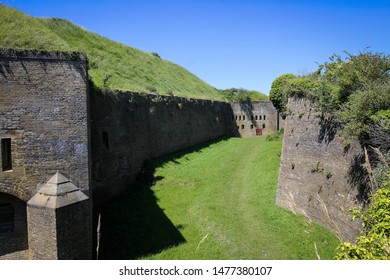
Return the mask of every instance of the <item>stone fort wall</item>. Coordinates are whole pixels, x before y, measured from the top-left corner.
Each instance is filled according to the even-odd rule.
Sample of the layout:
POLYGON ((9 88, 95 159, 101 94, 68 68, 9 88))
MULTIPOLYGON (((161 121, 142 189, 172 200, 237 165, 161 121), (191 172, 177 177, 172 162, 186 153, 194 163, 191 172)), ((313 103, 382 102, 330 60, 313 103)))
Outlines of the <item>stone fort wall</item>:
MULTIPOLYGON (((40 239, 43 246, 50 243, 54 237, 41 234, 39 230, 39 225, 29 224, 27 217, 27 202, 48 179, 57 171, 67 175, 85 194, 89 196, 89 174, 88 101, 87 97, 88 87, 87 64, 86 58, 81 54, 70 54, 51 52, 44 52, 1 50, 0 55, 0 137, 1 141, 0 198, 0 212, 2 219, 0 223, 0 258, 29 258, 29 253, 32 249, 28 244, 27 234, 31 239, 40 239), (31 227, 38 227, 33 237, 31 227)), ((77 214, 84 217, 84 212, 77 214)), ((54 221, 60 225, 62 221, 54 221)), ((46 215, 44 210, 41 215, 46 215)))
POLYGON ((0 137, 1 141, 0 200, 0 259, 75 258, 84 259, 91 255, 92 226, 91 221, 91 206, 97 207, 130 187, 137 176, 145 160, 183 149, 224 136, 234 135, 244 137, 261 136, 252 133, 259 128, 264 135, 277 129, 276 111, 269 102, 240 104, 157 95, 141 95, 133 93, 109 90, 88 92, 87 60, 83 54, 69 53, 2 50, 0 54, 0 137), (72 189, 67 189, 64 184, 72 184, 85 194, 78 194, 72 189), (243 121, 238 119, 244 117, 252 122, 243 128, 243 121))
POLYGON ((257 137, 275 132, 284 126, 284 122, 273 105, 270 101, 258 101, 254 102, 238 102, 230 103, 234 114, 234 119, 236 126, 235 132, 235 136, 244 137, 242 138, 251 137, 257 137))
POLYGON ((288 99, 288 114, 286 121, 283 143, 282 158, 280 168, 276 203, 281 206, 303 215, 312 220, 330 229, 342 239, 353 243, 360 230, 358 221, 351 222, 351 216, 347 211, 353 206, 362 207, 359 198, 359 192, 353 184, 354 169, 359 161, 361 149, 357 142, 346 148, 343 138, 330 117, 315 111, 310 101, 303 99, 288 99))
POLYGON ((91 96, 91 123, 92 177, 94 206, 105 202, 130 187, 137 176, 145 160, 150 159, 224 136, 233 134, 233 112, 230 104, 224 102, 155 95, 142 95, 130 92, 108 91, 98 92, 91 96))

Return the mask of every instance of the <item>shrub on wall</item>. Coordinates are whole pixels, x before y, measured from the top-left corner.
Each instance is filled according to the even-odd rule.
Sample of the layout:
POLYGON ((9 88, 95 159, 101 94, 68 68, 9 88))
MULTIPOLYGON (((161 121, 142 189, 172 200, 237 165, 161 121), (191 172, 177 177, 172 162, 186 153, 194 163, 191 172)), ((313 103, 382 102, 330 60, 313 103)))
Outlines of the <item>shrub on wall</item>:
POLYGON ((383 185, 372 197, 372 201, 367 211, 362 211, 355 209, 352 210, 353 214, 353 218, 360 218, 363 222, 363 232, 357 239, 356 244, 353 244, 345 242, 338 246, 337 251, 336 259, 355 259, 376 260, 380 259, 385 260, 390 260, 390 247, 389 243, 390 233, 390 171, 388 174, 388 180, 383 185))
POLYGON ((283 137, 284 132, 284 128, 282 128, 277 131, 267 135, 266 137, 266 141, 277 141, 282 139, 283 137))
POLYGON ((273 104, 276 109, 280 112, 282 116, 285 116, 286 112, 286 108, 288 97, 288 92, 287 88, 289 79, 290 80, 296 78, 296 76, 292 74, 283 74, 275 79, 272 84, 269 96, 270 100, 273 104))
POLYGON ((353 210, 353 218, 362 218, 364 231, 358 238, 356 244, 344 243, 338 247, 337 259, 389 259, 390 252, 388 240, 390 232, 390 174, 389 170, 390 158, 390 56, 385 54, 366 51, 355 55, 347 53, 345 59, 338 55, 331 56, 329 61, 321 64, 315 72, 303 77, 294 77, 287 73, 283 80, 283 75, 274 80, 273 87, 277 88, 270 97, 275 107, 284 109, 288 97, 306 98, 312 100, 317 109, 333 116, 332 120, 342 129, 347 143, 352 139, 359 140, 365 152, 364 156, 365 160, 363 167, 365 171, 362 179, 366 193, 374 193, 371 197, 371 205, 367 211, 353 210))

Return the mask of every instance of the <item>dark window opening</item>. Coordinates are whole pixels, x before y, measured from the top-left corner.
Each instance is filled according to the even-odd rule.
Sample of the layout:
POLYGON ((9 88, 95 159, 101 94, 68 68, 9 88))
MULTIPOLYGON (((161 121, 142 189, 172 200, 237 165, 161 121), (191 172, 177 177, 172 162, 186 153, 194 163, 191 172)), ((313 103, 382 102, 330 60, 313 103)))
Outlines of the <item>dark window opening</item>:
POLYGON ((103 144, 108 150, 109 148, 109 142, 108 133, 105 131, 103 131, 102 136, 103 144))
POLYGON ((264 125, 263 123, 262 128, 265 129, 265 124, 264 125))
POLYGON ((254 125, 251 125, 251 129, 255 128, 254 127, 254 125))
POLYGON ((0 233, 7 233, 14 232, 14 228, 15 220, 14 222, 15 212, 14 207, 10 204, 0 204, 0 233))
POLYGON ((254 120, 254 116, 252 114, 251 119, 252 120, 254 120))
POLYGON ((258 116, 256 114, 255 119, 258 120, 258 116))
POLYGON ((264 115, 263 118, 263 120, 266 120, 266 115, 264 115))
POLYGON ((236 114, 235 119, 236 121, 238 117, 238 116, 236 114))
POLYGON ((259 120, 262 120, 262 116, 259 116, 259 120))
POLYGON ((241 116, 239 116, 239 121, 241 121, 241 116))
POLYGON ((2 170, 5 171, 12 170, 12 166, 11 147, 11 139, 9 138, 4 138, 6 139, 1 139, 1 143, 2 161, 2 170))
POLYGON ((245 127, 242 123, 241 128, 242 129, 246 128, 245 127))
POLYGON ((243 120, 245 120, 245 114, 243 117, 243 120))

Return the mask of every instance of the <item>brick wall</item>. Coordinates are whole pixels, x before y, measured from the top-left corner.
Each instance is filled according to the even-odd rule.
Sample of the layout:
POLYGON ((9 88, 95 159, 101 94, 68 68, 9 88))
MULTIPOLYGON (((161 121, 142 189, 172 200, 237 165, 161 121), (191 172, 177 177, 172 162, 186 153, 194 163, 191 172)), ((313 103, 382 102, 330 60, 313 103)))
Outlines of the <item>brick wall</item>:
MULTIPOLYGON (((87 64, 86 58, 81 54, 69 53, 0 50, 0 139, 11 139, 11 148, 12 166, 11 170, 0 169, 0 193, 9 194, 26 202, 34 195, 40 185, 44 183, 58 170, 72 180, 85 194, 89 195, 88 105, 87 98, 88 87, 87 64)), ((42 236, 42 246, 56 240, 45 240, 44 234, 37 223, 37 228, 28 229, 35 232, 37 237, 42 236)), ((9 255, 3 254, 2 258, 24 258, 28 255, 21 251, 9 255)), ((4 160, 3 154, 0 160, 4 160)))
POLYGON ((27 201, 36 190, 37 184, 46 182, 49 176, 59 170, 73 180, 84 192, 88 193, 89 189, 88 158, 87 82, 86 61, 82 55, 69 55, 61 53, 45 53, 2 51, 0 57, 0 138, 11 138, 12 148, 12 171, 0 171, 0 192, 8 193, 27 201))

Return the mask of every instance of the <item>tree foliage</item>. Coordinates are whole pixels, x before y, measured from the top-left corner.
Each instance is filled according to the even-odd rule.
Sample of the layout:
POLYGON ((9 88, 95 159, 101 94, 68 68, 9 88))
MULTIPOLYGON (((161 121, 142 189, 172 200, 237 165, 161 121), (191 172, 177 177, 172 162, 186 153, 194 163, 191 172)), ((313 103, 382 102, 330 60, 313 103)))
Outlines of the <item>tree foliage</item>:
POLYGON ((268 100, 268 97, 264 94, 260 92, 252 90, 249 90, 241 88, 229 88, 231 89, 219 90, 221 94, 226 100, 231 102, 234 101, 238 102, 253 101, 268 100))
POLYGON ((357 209, 352 209, 353 214, 353 218, 360 218, 363 223, 363 232, 357 239, 356 244, 345 242, 338 246, 337 251, 336 259, 383 260, 390 260, 390 248, 389 244, 390 230, 390 176, 388 179, 383 185, 372 197, 371 203, 367 211, 361 211, 357 209))
POLYGON ((317 108, 324 112, 331 113, 335 115, 344 129, 345 135, 363 141, 367 141, 369 136, 369 128, 376 123, 373 117, 378 111, 390 109, 390 56, 384 54, 367 51, 354 55, 347 53, 345 59, 340 55, 332 55, 328 61, 320 65, 316 71, 306 76, 301 76, 297 77, 292 74, 284 74, 275 79, 271 87, 270 98, 274 105, 280 112, 285 113, 287 101, 288 97, 304 97, 313 100, 317 108))
POLYGON ((288 81, 297 77, 293 74, 283 74, 275 79, 272 84, 269 96, 270 100, 273 104, 276 109, 284 116, 286 112, 286 108, 288 97, 288 88, 287 90, 288 81))

